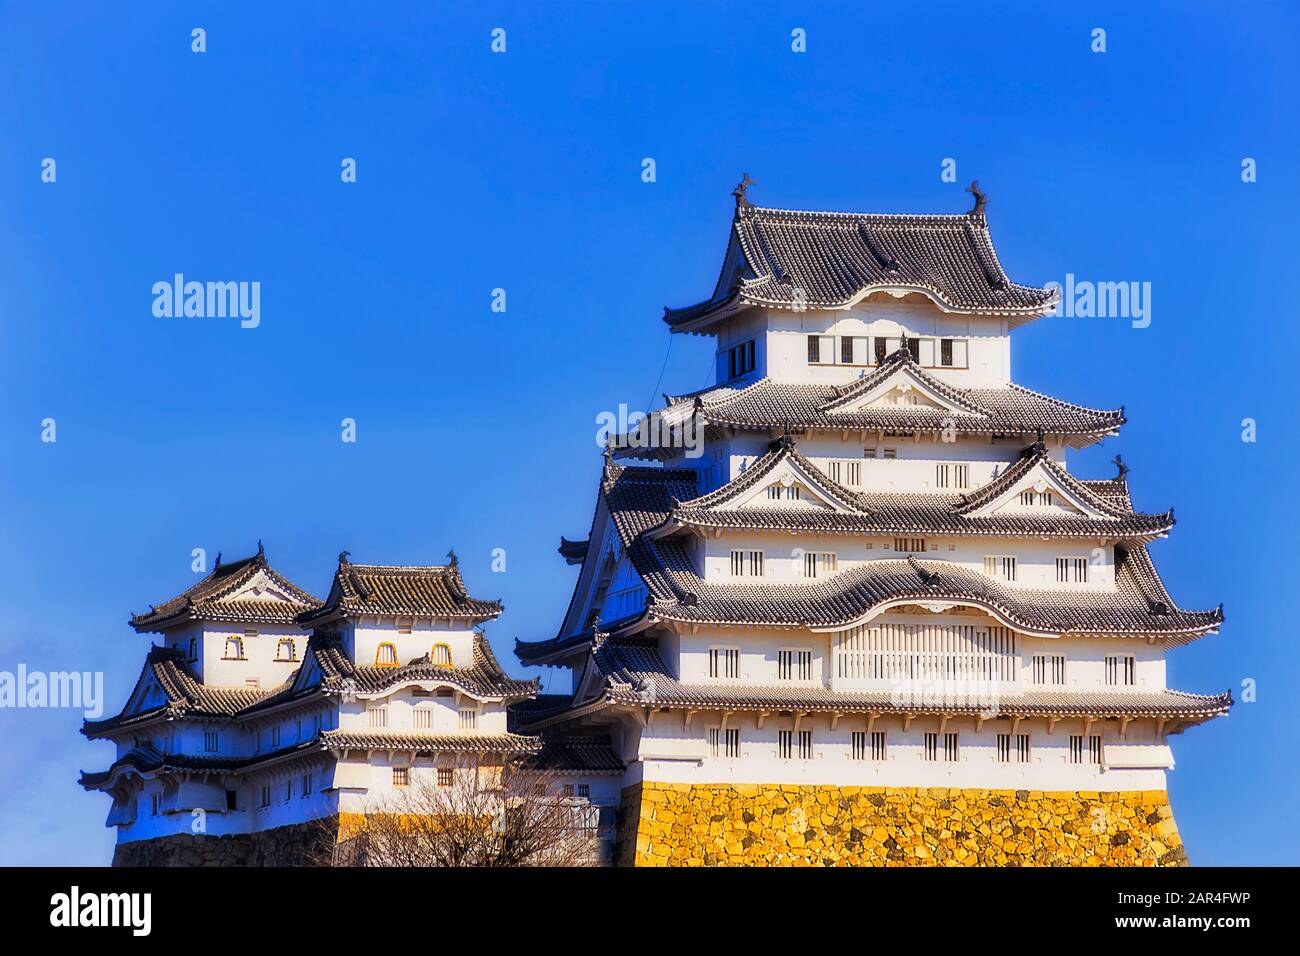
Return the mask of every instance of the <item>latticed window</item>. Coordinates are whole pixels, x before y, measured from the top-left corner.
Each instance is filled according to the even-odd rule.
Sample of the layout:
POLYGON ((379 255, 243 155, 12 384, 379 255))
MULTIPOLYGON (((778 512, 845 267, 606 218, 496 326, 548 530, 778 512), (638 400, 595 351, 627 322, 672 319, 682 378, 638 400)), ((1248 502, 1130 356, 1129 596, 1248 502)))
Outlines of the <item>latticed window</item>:
POLYGON ((453 783, 453 770, 450 768, 437 768, 437 784, 441 787, 450 787, 453 783))
POLYGON ((461 709, 459 712, 459 728, 462 730, 473 730, 477 729, 477 711, 472 709, 461 709))
POLYGON ((386 706, 381 705, 368 708, 368 716, 369 726, 373 728, 384 728, 388 726, 388 712, 386 706))
POLYGON ((392 783, 394 787, 405 787, 409 785, 410 779, 410 770, 406 767, 394 767, 392 770, 392 783))
POLYGON ((431 707, 426 706, 413 709, 413 725, 415 729, 432 729, 432 723, 433 711, 431 707))
POLYGON ((876 731, 871 733, 871 759, 877 761, 882 761, 886 759, 886 732, 882 731, 876 731))
POLYGON ((440 642, 433 645, 431 656, 432 663, 436 666, 450 668, 453 662, 451 648, 446 642, 440 642))
POLYGON ((909 553, 918 552, 925 552, 927 548, 926 540, 922 538, 894 538, 894 551, 909 553))
POLYGON ((385 667, 394 667, 398 666, 397 652, 394 644, 387 642, 383 642, 378 645, 376 653, 376 666, 385 667))
POLYGON ((958 733, 944 733, 944 756, 946 761, 952 762, 958 759, 958 733))
POLYGON ((1010 762, 1011 756, 1011 734, 998 734, 996 738, 996 744, 997 760, 1000 762, 1010 762))
POLYGON ((926 761, 938 761, 938 733, 926 732, 923 738, 923 756, 926 761))
POLYGON ((969 464, 939 463, 936 466, 936 488, 944 489, 949 488, 967 488, 969 484, 969 464))
POLYGON ((762 576, 764 572, 764 552, 759 550, 735 549, 730 552, 731 570, 732 576, 762 576))
POLYGON ((1036 491, 1033 489, 1025 489, 1020 494, 1020 501, 1023 506, 1051 506, 1054 500, 1052 491, 1050 489, 1041 491, 1036 491))

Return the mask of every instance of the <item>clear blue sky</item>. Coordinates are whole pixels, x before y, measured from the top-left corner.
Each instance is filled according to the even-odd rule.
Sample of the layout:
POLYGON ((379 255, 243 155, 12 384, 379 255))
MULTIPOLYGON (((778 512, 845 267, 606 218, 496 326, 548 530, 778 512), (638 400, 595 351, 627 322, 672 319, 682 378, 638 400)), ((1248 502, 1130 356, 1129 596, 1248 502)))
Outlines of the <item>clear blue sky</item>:
MULTIPOLYGON (((498 650, 555 633, 575 575, 554 552, 560 534, 586 535, 597 476, 596 413, 661 392, 701 387, 712 372, 707 340, 669 340, 659 313, 706 296, 720 268, 735 181, 748 170, 760 205, 887 212, 964 212, 972 177, 987 190, 992 231, 1009 274, 1034 285, 1064 277, 1152 282, 1152 326, 1138 331, 1122 320, 1045 318, 1014 336, 1014 373, 1020 383, 1098 408, 1125 404, 1131 422, 1118 437, 1073 459, 1083 477, 1109 477, 1111 456, 1123 452, 1140 508, 1177 507, 1178 528, 1152 551, 1177 601, 1195 609, 1226 603, 1225 631, 1170 656, 1171 685, 1208 693, 1257 679, 1259 701, 1176 739, 1171 798, 1193 863, 1297 863, 1294 749, 1295 439, 1298 18, 1282 4, 935 4, 658 4, 575 5, 341 5, 102 3, 0 4, 0 670, 103 670, 110 713, 123 704, 150 641, 127 628, 126 617, 189 586, 192 547, 242 557, 264 539, 272 563, 304 588, 323 593, 340 548, 369 563, 438 563, 454 545, 473 593, 505 600, 506 614, 488 630, 498 650), (233 320, 155 319, 150 286, 180 271, 191 278, 261 282, 261 327, 242 331, 233 320), (507 29, 507 54, 489 52, 491 28, 507 29), (357 159, 358 183, 340 183, 341 158, 357 159), (1258 443, 1241 442, 1241 419, 1258 419, 1258 443), (357 419, 357 444, 339 441, 342 418, 357 419), (1107 53, 1089 52, 1093 27, 1107 29, 1107 53), (958 184, 940 182, 940 162, 957 159, 958 184), (1258 183, 1241 182, 1242 158, 1258 160, 1258 183), (506 548, 508 572, 491 573, 491 549, 506 548), (206 28, 208 53, 190 52, 194 26, 206 28), (57 183, 40 182, 42 158, 57 160, 57 183), (57 419, 57 444, 39 441, 45 417, 57 419), (507 289, 507 313, 489 310, 493 288, 507 289), (807 53, 790 51, 793 28, 807 30, 807 53), (644 157, 657 160, 657 183, 640 181, 644 157)), ((75 787, 78 770, 106 767, 111 748, 82 740, 75 711, 0 711, 0 862, 104 864, 112 855, 105 800, 75 787)))

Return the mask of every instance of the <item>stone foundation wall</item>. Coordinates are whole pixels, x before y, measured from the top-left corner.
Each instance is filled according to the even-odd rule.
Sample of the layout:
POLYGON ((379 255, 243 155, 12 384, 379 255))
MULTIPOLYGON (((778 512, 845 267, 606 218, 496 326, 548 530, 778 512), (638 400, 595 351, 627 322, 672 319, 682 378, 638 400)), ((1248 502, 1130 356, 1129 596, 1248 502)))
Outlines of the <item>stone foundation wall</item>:
POLYGON ((115 848, 112 866, 117 867, 184 867, 300 866, 319 865, 322 858, 327 859, 338 830, 337 819, 330 819, 290 825, 250 834, 214 836, 183 834, 119 844, 115 848))
POLYGON ((645 782, 623 789, 617 860, 621 865, 654 866, 748 865, 753 866, 872 865, 1019 866, 1035 865, 1122 866, 1187 865, 1165 791, 1105 793, 771 785, 694 785, 645 782))

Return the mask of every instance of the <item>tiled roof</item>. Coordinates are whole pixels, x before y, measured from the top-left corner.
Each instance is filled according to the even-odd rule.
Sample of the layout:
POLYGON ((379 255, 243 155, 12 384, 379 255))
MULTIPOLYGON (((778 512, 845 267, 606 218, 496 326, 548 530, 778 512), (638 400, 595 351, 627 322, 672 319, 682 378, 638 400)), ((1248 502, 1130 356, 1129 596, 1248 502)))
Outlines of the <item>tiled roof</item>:
POLYGON ((352 749, 427 752, 532 754, 541 746, 538 738, 509 733, 490 734, 486 733, 442 734, 400 731, 351 731, 336 729, 322 732, 321 742, 326 748, 336 751, 352 749))
POLYGON ((543 735, 541 748, 533 764, 539 769, 555 773, 584 774, 621 774, 626 766, 614 751, 610 738, 606 736, 585 736, 543 735))
POLYGON ((203 754, 166 754, 151 745, 137 745, 102 772, 82 772, 78 783, 87 790, 102 788, 118 772, 128 768, 142 774, 177 772, 201 773, 208 772, 235 772, 293 755, 320 749, 320 739, 314 738, 278 750, 246 756, 218 756, 203 754))
POLYGON ((681 527, 747 529, 890 535, 903 533, 966 536, 1000 536, 1070 538, 1149 538, 1168 531, 1174 523, 1172 514, 1140 514, 1072 476, 1050 458, 1041 443, 1030 446, 1015 463, 988 484, 968 494, 855 492, 834 482, 798 451, 794 441, 787 436, 772 443, 769 452, 734 480, 708 494, 678 504, 653 534, 662 535, 681 527), (1039 464, 1101 518, 1054 511, 1043 514, 1022 513, 976 516, 969 513, 1005 493, 1039 464), (785 460, 793 462, 823 496, 841 508, 764 506, 741 508, 724 508, 762 483, 785 460))
POLYGON ((311 651, 315 654, 326 688, 339 691, 350 680, 355 691, 362 694, 377 693, 395 685, 411 681, 429 681, 446 682, 476 697, 499 697, 510 699, 534 696, 539 688, 538 679, 522 680, 507 677, 501 668, 486 638, 480 634, 474 635, 473 658, 470 667, 445 667, 431 663, 427 655, 398 667, 384 667, 369 665, 356 666, 344 651, 340 639, 333 635, 317 634, 312 637, 311 651))
POLYGON ((328 597, 321 608, 299 616, 303 624, 314 624, 341 617, 367 615, 469 619, 479 621, 495 617, 503 611, 500 602, 481 600, 468 596, 456 560, 444 566, 387 566, 351 564, 344 552, 340 559, 328 597))
POLYGON ((147 613, 132 616, 128 623, 139 632, 160 631, 193 620, 239 623, 292 623, 298 615, 319 607, 321 602, 289 581, 268 565, 261 545, 254 556, 223 565, 219 554, 214 568, 207 576, 181 594, 154 607, 147 613), (261 573, 283 597, 272 595, 231 598, 261 573))
POLYGON ((749 305, 779 308, 841 308, 852 304, 874 289, 900 287, 924 291, 948 310, 1002 314, 1028 319, 1046 313, 1058 299, 1055 291, 1016 284, 1005 275, 994 249, 985 215, 890 215, 786 210, 739 204, 732 224, 728 249, 716 288, 708 300, 683 309, 665 309, 664 320, 675 330, 700 330, 721 314, 749 305))
POLYGON ((569 709, 573 694, 540 694, 532 698, 517 701, 510 704, 507 711, 508 729, 513 732, 533 722, 569 709))
POLYGON ((193 672, 180 649, 153 645, 149 650, 144 668, 137 682, 138 689, 151 675, 165 694, 165 702, 159 706, 133 714, 122 713, 112 718, 84 721, 82 733, 94 737, 160 717, 229 718, 273 696, 283 689, 265 689, 241 687, 217 687, 204 685, 193 672))
POLYGON ((525 641, 516 639, 514 652, 521 662, 527 666, 549 663, 559 657, 586 647, 590 642, 593 633, 589 629, 580 632, 539 641, 525 641))
MULTIPOLYGON (((661 413, 661 428, 678 429, 694 414, 698 425, 765 431, 854 430, 891 435, 950 432, 958 435, 1025 436, 1045 435, 1081 439, 1105 437, 1120 428, 1126 421, 1123 409, 1100 410, 1066 402, 1011 383, 1004 388, 962 388, 943 382, 915 363, 906 349, 893 352, 878 369, 846 386, 775 381, 766 377, 744 376, 690 395, 666 396, 668 405, 661 413), (870 404, 854 409, 854 400, 905 374, 948 401, 950 406, 870 404)), ((625 457, 654 457, 661 450, 640 448, 630 435, 614 438, 615 450, 625 457)))
POLYGON ((1042 590, 1010 586, 951 562, 910 558, 869 561, 813 583, 741 585, 710 583, 699 577, 686 546, 674 537, 653 541, 644 532, 663 523, 683 494, 694 493, 693 475, 681 471, 607 466, 602 490, 631 562, 648 587, 652 599, 648 612, 651 619, 699 623, 829 627, 850 625, 881 604, 901 599, 969 602, 984 607, 1020 629, 1053 633, 1163 635, 1177 642, 1216 629, 1223 619, 1222 611, 1182 611, 1171 601, 1142 544, 1116 548, 1116 591, 1042 590))
POLYGON ((1226 713, 1232 704, 1231 693, 1210 696, 1171 691, 1150 692, 1114 691, 1099 692, 1030 690, 985 700, 939 700, 923 694, 911 701, 896 690, 852 692, 836 691, 824 686, 698 685, 686 684, 673 677, 654 641, 610 638, 595 651, 595 663, 607 680, 607 697, 612 701, 643 706, 690 706, 747 709, 898 713, 997 714, 1012 716, 1083 716, 1104 717, 1145 716, 1181 719, 1204 719, 1226 713))

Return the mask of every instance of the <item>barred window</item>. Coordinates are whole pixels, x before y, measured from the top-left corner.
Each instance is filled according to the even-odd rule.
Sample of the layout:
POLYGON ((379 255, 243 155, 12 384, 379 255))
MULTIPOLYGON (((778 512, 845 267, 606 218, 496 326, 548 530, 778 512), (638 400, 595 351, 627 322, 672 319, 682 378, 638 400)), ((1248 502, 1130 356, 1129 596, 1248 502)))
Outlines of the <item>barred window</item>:
POLYGON ((433 712, 431 707, 426 706, 418 707, 413 710, 413 725, 415 729, 431 729, 433 712))
POLYGON ((886 733, 883 731, 875 731, 871 733, 871 759, 875 761, 882 761, 886 759, 886 733))
POLYGON ((392 770, 392 783, 394 787, 405 787, 409 785, 410 777, 410 772, 408 767, 394 767, 392 770))
POLYGON ((784 680, 796 680, 807 681, 812 680, 813 672, 812 653, 811 649, 779 649, 778 654, 778 678, 784 680))
POLYGON ((1022 505, 1029 506, 1051 506, 1054 500, 1052 491, 1050 489, 1039 492, 1032 489, 1025 489, 1020 494, 1020 501, 1022 505))
POLYGON ((1017 558, 1013 556, 984 556, 984 572, 988 575, 995 578, 1008 581, 1015 581, 1017 574, 1017 558))
POLYGON ((1021 763, 1028 763, 1030 760, 1030 734, 1017 734, 1017 761, 1021 763))
POLYGON ((944 738, 944 748, 945 760, 950 762, 958 760, 958 733, 945 733, 944 738))
POLYGON ((452 768, 437 768, 437 783, 439 787, 450 787, 453 782, 453 772, 452 768))
POLYGON ((851 735, 851 757, 855 760, 865 760, 867 749, 867 733, 864 731, 854 731, 851 735))
POLYGON ((733 647, 710 647, 709 652, 709 677, 714 678, 720 678, 735 679, 740 677, 740 649, 733 647))
POLYGON ((787 760, 792 758, 793 744, 793 731, 789 730, 780 730, 778 733, 778 758, 787 760))
POLYGON ((477 711, 473 709, 461 709, 458 711, 459 721, 459 729, 463 731, 471 731, 477 729, 477 711))
POLYGON ((1056 573, 1056 582, 1061 583, 1086 583, 1088 579, 1088 560, 1083 557, 1057 557, 1055 561, 1056 573))
POLYGON ((937 761, 938 757, 938 733, 932 733, 928 732, 924 734, 923 743, 923 756, 926 761, 937 761))
POLYGON ((398 663, 395 645, 389 642, 383 642, 378 645, 375 662, 376 666, 385 667, 396 667, 398 663))
POLYGON ((385 705, 370 707, 368 710, 369 726, 372 728, 384 728, 388 726, 388 711, 385 705))
POLYGON ((1005 763, 1010 762, 1011 756, 1011 734, 998 734, 996 738, 996 743, 997 761, 1005 763))
POLYGON ((1089 737, 1089 763, 1100 766, 1102 763, 1102 739, 1100 735, 1093 735, 1089 737))
POLYGON ((1106 684, 1112 686, 1131 686, 1135 684, 1135 657, 1130 655, 1123 656, 1106 656, 1105 661, 1105 674, 1106 684))
POLYGON ((732 576, 764 576, 764 552, 760 550, 734 549, 730 551, 731 567, 732 576))
POLYGON ((1082 735, 1071 735, 1069 739, 1070 761, 1073 764, 1079 764, 1083 763, 1084 739, 1082 735))
POLYGON ((800 730, 798 736, 798 755, 800 760, 811 760, 813 757, 813 732, 810 730, 800 730))
POLYGON ((927 548, 926 540, 922 538, 894 538, 894 550, 900 552, 925 552, 927 548))
POLYGON ((442 642, 435 643, 431 650, 431 661, 435 666, 451 668, 453 663, 452 654, 449 644, 442 642))
POLYGON ((1033 655, 1031 662, 1032 683, 1040 685, 1065 685, 1065 679, 1066 659, 1064 655, 1033 655))
POLYGON ((815 578, 833 573, 837 570, 838 561, 836 552, 816 552, 810 551, 804 553, 803 572, 805 578, 815 578))
POLYGON ((740 732, 738 728, 710 728, 708 733, 710 756, 714 758, 724 757, 730 759, 738 758, 740 754, 740 732))
POLYGON ((206 752, 217 752, 219 749, 219 736, 218 732, 204 731, 204 748, 206 752))

